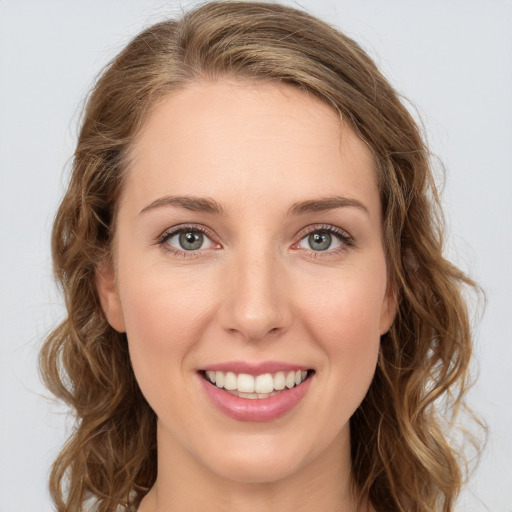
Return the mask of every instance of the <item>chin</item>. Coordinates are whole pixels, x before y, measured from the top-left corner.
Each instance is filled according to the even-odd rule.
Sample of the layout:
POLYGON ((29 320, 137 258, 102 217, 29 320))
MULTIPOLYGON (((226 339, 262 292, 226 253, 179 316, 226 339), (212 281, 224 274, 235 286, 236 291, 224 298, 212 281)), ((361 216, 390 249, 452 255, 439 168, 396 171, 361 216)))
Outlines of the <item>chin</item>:
POLYGON ((315 464, 315 460, 326 450, 332 451, 333 445, 329 443, 319 445, 311 439, 294 438, 288 430, 285 438, 273 432, 269 432, 265 435, 259 435, 251 438, 249 442, 247 438, 231 439, 228 446, 221 443, 216 450, 209 452, 207 458, 203 458, 203 463, 214 473, 228 480, 241 483, 271 483, 285 480, 290 478, 315 464))
POLYGON ((233 457, 228 460, 222 461, 222 464, 217 463, 213 466, 210 466, 211 470, 221 477, 228 480, 240 483, 255 484, 266 484, 285 480, 298 472, 301 467, 300 461, 291 461, 284 454, 275 452, 268 457, 262 457, 260 456, 250 459, 246 457, 233 457))

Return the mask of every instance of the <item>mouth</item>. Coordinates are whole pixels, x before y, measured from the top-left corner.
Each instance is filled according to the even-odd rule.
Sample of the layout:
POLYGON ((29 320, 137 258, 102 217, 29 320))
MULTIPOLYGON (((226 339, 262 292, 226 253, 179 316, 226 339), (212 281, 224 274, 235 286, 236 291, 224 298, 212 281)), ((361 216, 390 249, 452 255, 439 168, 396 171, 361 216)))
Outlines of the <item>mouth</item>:
POLYGON ((300 404, 309 393, 316 371, 305 366, 270 360, 259 363, 252 363, 245 361, 233 361, 208 365, 198 370, 197 374, 201 383, 206 396, 216 409, 232 419, 245 422, 262 422, 273 421, 296 410, 302 410, 300 404))
POLYGON ((256 375, 252 375, 247 373, 236 373, 231 371, 207 370, 200 371, 200 375, 208 382, 234 396, 246 399, 266 399, 276 395, 284 391, 292 389, 300 385, 315 373, 312 369, 306 370, 298 369, 296 370, 279 371, 272 373, 264 373, 256 375))

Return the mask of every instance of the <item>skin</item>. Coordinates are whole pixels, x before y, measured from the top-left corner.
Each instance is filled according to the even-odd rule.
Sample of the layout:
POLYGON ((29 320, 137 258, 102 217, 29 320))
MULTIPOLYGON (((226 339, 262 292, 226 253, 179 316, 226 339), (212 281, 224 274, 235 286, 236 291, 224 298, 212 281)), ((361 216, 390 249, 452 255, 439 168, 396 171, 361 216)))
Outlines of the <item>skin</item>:
POLYGON ((103 268, 96 279, 103 307, 111 326, 127 334, 134 371, 142 391, 158 417, 158 479, 140 506, 141 512, 315 510, 321 502, 323 512, 359 510, 350 487, 350 443, 349 420, 366 394, 375 371, 381 335, 389 329, 395 314, 394 296, 388 285, 381 226, 381 207, 371 152, 329 106, 291 86, 221 80, 196 84, 166 97, 150 114, 136 142, 119 207, 113 268, 103 268), (305 398, 285 415, 268 422, 243 422, 227 417, 215 407, 204 392, 198 370, 212 364, 233 361, 281 361, 315 369, 305 398), (203 227, 208 233, 200 249, 188 252, 180 248, 178 236, 162 238, 172 228, 183 224, 203 227), (193 211, 161 198, 178 196, 213 199, 224 212, 193 211), (345 238, 332 237, 332 245, 322 252, 309 244, 308 234, 319 231, 333 225, 345 238), (313 211, 295 211, 293 204, 334 197, 350 199, 347 205, 313 211))

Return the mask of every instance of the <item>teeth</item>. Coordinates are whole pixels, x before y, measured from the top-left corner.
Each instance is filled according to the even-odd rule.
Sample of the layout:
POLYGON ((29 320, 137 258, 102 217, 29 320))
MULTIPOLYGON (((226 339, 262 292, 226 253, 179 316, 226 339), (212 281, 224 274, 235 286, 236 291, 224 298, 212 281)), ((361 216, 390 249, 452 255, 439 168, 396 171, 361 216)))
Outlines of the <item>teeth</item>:
POLYGON ((250 399, 257 399, 259 398, 257 394, 253 393, 249 393, 237 392, 238 396, 243 398, 250 399))
POLYGON ((286 387, 285 380, 286 378, 284 372, 281 371, 276 373, 273 380, 274 380, 274 389, 277 390, 282 390, 286 387))
POLYGON ((274 389, 274 383, 273 378, 271 374, 265 374, 261 375, 258 375, 255 380, 255 393, 271 393, 274 389))
POLYGON ((295 384, 295 374, 294 372, 290 372, 286 375, 285 384, 287 388, 293 388, 295 384))
POLYGON ((224 379, 224 389, 229 390, 233 390, 237 389, 237 379, 236 375, 232 372, 227 372, 224 379))
POLYGON ((249 393, 253 393, 255 390, 255 381, 253 376, 246 374, 239 374, 237 381, 237 390, 240 392, 249 393))
POLYGON ((306 379, 308 372, 304 370, 297 370, 288 372, 279 371, 274 374, 267 373, 255 376, 247 374, 235 374, 234 372, 206 371, 205 374, 207 379, 218 387, 232 392, 238 396, 249 399, 266 398, 273 395, 275 391, 280 391, 286 388, 292 388, 300 384, 306 379))

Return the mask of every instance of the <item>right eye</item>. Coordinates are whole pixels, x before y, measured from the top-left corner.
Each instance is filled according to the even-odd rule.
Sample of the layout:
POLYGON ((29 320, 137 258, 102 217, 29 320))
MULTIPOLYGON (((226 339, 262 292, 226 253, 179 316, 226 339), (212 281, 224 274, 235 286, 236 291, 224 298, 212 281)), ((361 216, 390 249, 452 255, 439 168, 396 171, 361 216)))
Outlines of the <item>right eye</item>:
POLYGON ((169 250, 183 254, 204 250, 211 249, 218 247, 207 235, 203 230, 196 227, 183 227, 166 233, 160 238, 159 243, 161 246, 169 250))
POLYGON ((167 240, 167 243, 172 246, 188 251, 198 250, 204 248, 203 246, 208 239, 202 232, 189 230, 185 231, 182 231, 174 235, 167 240))

